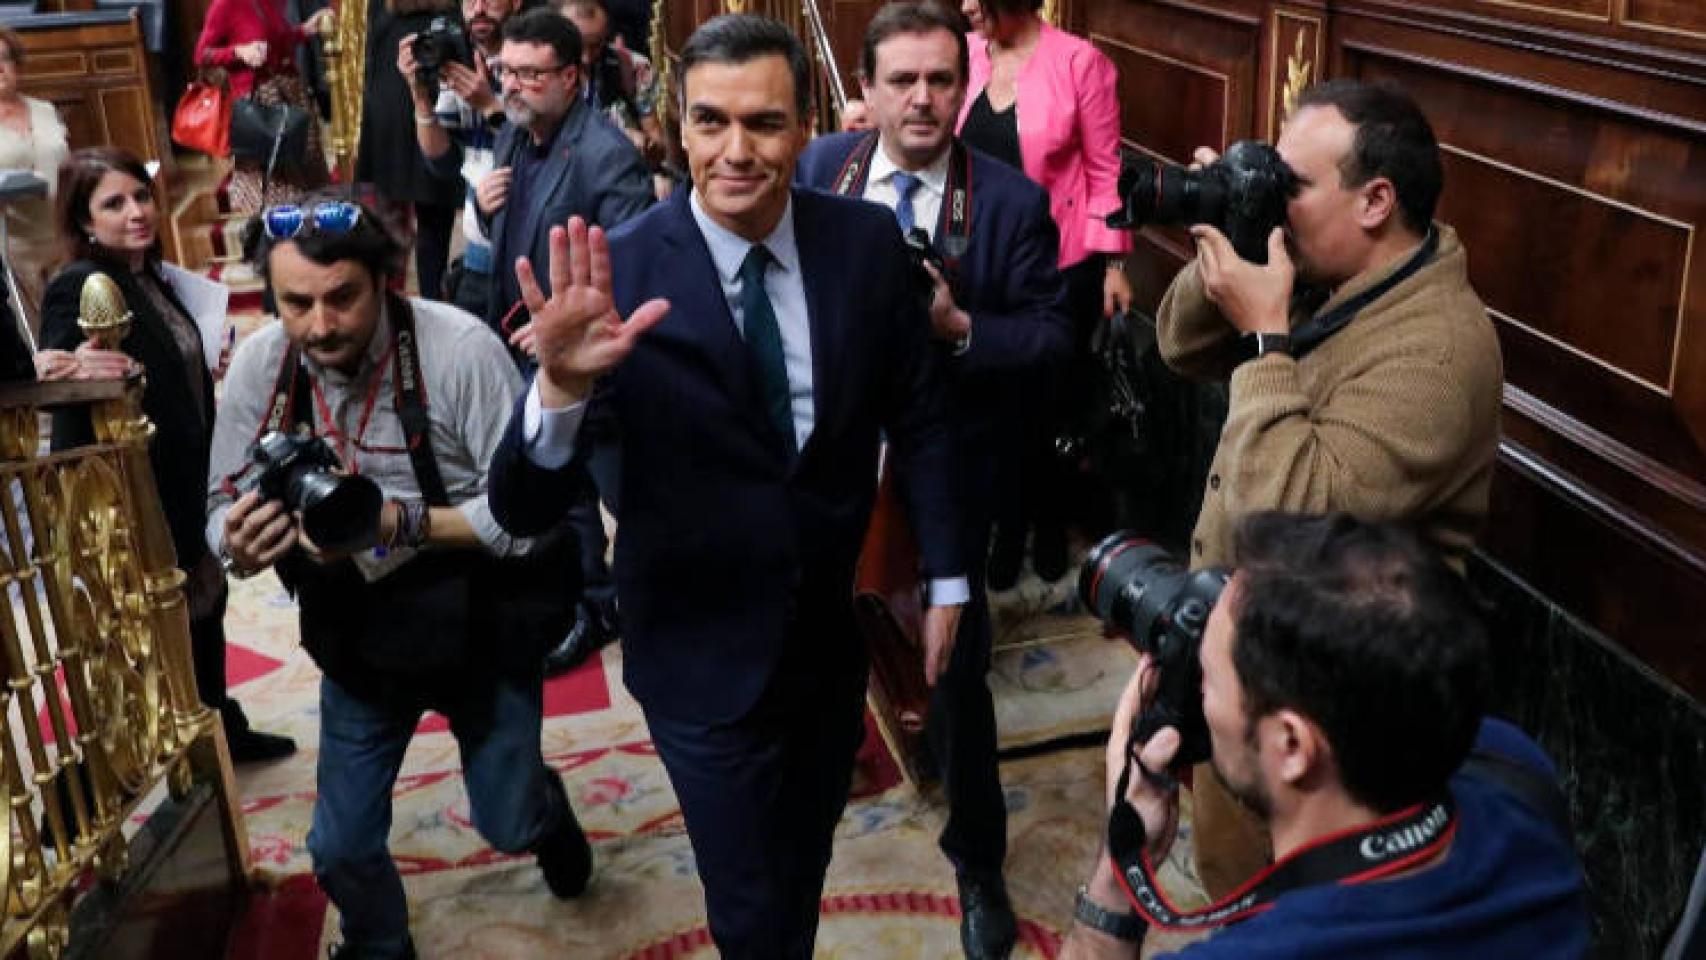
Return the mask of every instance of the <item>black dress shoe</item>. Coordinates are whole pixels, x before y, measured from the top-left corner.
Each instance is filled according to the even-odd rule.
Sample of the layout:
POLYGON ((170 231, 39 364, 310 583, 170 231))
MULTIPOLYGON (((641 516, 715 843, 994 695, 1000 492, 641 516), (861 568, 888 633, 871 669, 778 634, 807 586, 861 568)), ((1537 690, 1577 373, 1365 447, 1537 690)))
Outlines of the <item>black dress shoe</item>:
POLYGON ((615 611, 604 609, 598 604, 584 602, 579 605, 576 622, 561 643, 546 654, 544 661, 545 674, 549 677, 565 673, 579 666, 600 650, 619 639, 620 633, 615 611))
POLYGON ((563 818, 557 827, 538 841, 533 848, 541 871, 551 892, 559 899, 572 899, 584 892, 590 880, 593 863, 591 847, 574 814, 558 775, 548 769, 549 782, 561 798, 563 818))
POLYGON ((1047 583, 1053 583, 1065 576, 1069 563, 1065 528, 1060 524, 1051 522, 1038 525, 1034 535, 1032 551, 1032 568, 1039 578, 1047 583))
POLYGON ((1017 921, 1000 874, 982 875, 962 873, 956 875, 962 914, 960 931, 963 951, 968 960, 1006 960, 1014 948, 1017 938, 1017 921))
POLYGON ((227 738, 233 764, 242 764, 275 761, 292 755, 296 750, 296 742, 290 737, 247 729, 227 733, 227 738))
POLYGON ((1023 563, 1025 543, 1025 524, 1001 524, 997 531, 986 567, 986 585, 990 590, 1001 591, 1010 589, 1017 583, 1023 563))

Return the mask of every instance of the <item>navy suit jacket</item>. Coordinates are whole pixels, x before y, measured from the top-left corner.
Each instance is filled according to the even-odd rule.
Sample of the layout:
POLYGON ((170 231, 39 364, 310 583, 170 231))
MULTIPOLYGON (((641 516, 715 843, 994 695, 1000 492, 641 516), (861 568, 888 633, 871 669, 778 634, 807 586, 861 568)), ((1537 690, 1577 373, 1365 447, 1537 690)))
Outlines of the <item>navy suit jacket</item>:
MULTIPOLYGON (((578 101, 555 135, 524 210, 517 211, 514 204, 506 203, 485 223, 493 248, 494 270, 512 271, 517 257, 528 256, 542 282, 549 257, 549 227, 566 223, 571 216, 580 215, 590 224, 610 229, 648 209, 656 201, 651 177, 636 147, 599 112, 578 101), (530 239, 525 249, 511 249, 508 238, 509 217, 524 216, 521 235, 530 239)), ((502 129, 494 146, 494 166, 515 168, 517 154, 533 145, 527 129, 510 123, 502 129)), ((501 302, 503 285, 494 276, 485 319, 495 326, 512 304, 501 302)), ((453 149, 438 161, 438 168, 460 169, 461 149, 453 143, 453 149)))
POLYGON ((943 412, 938 357, 892 215, 871 204, 795 189, 793 213, 809 314, 815 411, 814 429, 798 457, 790 457, 767 424, 744 343, 733 321, 707 245, 683 191, 610 235, 615 304, 624 317, 649 298, 668 298, 672 311, 603 382, 588 406, 573 463, 558 472, 539 469, 521 450, 521 404, 492 466, 487 496, 498 521, 518 535, 548 528, 569 504, 585 456, 599 464, 620 440, 620 463, 599 479, 613 481, 620 510, 614 572, 623 621, 626 682, 647 710, 690 721, 726 722, 744 715, 758 700, 788 644, 816 646, 827 662, 847 662, 859 643, 851 615, 853 574, 875 494, 880 431, 890 439, 928 578, 963 575, 952 443, 943 412))
MULTIPOLYGON (((997 430, 1011 429, 1014 412, 1037 403, 1036 389, 1070 357, 1072 342, 1066 287, 1057 266, 1058 236, 1045 191, 1022 173, 984 153, 968 148, 969 242, 947 275, 957 304, 972 317, 972 339, 968 350, 947 360, 951 415, 964 442, 983 443, 997 430)), ((796 171, 796 183, 823 191, 833 190, 846 161, 863 139, 876 133, 850 132, 816 138, 805 150, 796 171)), ((940 220, 934 233, 937 250, 942 250, 944 229, 940 220)))

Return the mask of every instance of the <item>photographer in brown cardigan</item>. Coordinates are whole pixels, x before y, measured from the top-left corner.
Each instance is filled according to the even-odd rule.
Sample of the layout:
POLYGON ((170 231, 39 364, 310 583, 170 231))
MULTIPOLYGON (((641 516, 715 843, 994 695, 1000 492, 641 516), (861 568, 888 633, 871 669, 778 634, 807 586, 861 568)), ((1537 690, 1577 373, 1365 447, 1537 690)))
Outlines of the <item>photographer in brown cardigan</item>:
MULTIPOLYGON (((1226 565, 1237 518, 1255 511, 1348 512, 1366 520, 1397 519, 1415 522, 1459 571, 1488 508, 1503 378, 1499 345, 1483 304, 1469 284, 1465 249, 1451 228, 1432 220, 1444 180, 1438 147, 1428 120, 1407 94, 1385 87, 1337 79, 1306 90, 1276 146, 1295 178, 1284 225, 1269 236, 1266 265, 1241 259, 1223 233, 1208 225, 1191 227, 1198 254, 1173 281, 1159 309, 1159 346, 1169 367, 1196 380, 1229 380, 1228 416, 1212 463, 1190 549, 1192 567, 1226 565)), ((1266 840, 1207 769, 1196 776, 1197 861, 1210 895, 1225 894, 1267 863, 1266 840)), ((1194 159, 1211 164, 1214 153, 1201 148, 1194 159)))

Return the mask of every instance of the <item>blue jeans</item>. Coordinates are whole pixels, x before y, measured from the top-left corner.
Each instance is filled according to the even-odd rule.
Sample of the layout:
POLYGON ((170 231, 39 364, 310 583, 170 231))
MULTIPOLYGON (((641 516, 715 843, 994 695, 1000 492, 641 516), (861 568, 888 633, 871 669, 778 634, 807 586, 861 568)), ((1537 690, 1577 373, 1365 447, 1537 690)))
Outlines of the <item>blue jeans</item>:
MULTIPOLYGON (((392 790, 404 756, 425 705, 403 705, 359 699, 328 677, 321 678, 321 729, 316 802, 307 842, 318 882, 341 913, 343 941, 377 957, 404 956, 409 944, 407 904, 400 876, 387 848, 392 820, 392 790)), ((525 852, 571 814, 560 780, 544 764, 541 752, 542 678, 536 675, 525 681, 498 679, 450 703, 432 705, 446 716, 458 744, 475 828, 494 848, 505 853, 525 852)))

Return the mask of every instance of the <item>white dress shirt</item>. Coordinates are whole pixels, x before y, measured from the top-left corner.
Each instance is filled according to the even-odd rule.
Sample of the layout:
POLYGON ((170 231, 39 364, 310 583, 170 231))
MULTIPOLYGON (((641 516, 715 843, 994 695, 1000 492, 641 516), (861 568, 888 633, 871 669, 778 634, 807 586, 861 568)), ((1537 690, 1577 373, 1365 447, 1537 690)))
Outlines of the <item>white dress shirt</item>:
MULTIPOLYGON (((945 149, 930 165, 918 171, 906 171, 920 178, 920 184, 912 196, 915 226, 922 228, 934 241, 946 188, 951 151, 945 149)), ((880 142, 874 152, 863 198, 894 210, 899 202, 899 196, 892 179, 894 174, 901 171, 890 158, 880 142)))

